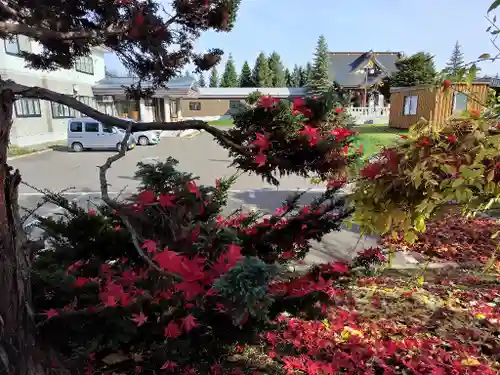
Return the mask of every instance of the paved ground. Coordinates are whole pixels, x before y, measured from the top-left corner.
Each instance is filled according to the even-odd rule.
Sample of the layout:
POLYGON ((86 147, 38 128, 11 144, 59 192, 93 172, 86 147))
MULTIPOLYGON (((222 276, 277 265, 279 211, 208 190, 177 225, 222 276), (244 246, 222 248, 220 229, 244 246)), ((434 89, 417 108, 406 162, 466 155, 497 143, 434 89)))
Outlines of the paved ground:
MULTIPOLYGON (((124 158, 115 163, 108 173, 111 193, 134 192, 139 182, 133 178, 137 163, 141 161, 165 160, 169 155, 177 159, 181 170, 188 171, 200 177, 200 183, 213 185, 216 178, 234 173, 235 169, 229 167, 230 161, 225 150, 213 141, 210 135, 204 134, 190 139, 164 138, 159 145, 146 147, 137 147, 124 158)), ((25 181, 39 189, 47 189, 55 191, 71 188, 68 192, 68 197, 90 207, 99 197, 99 183, 97 166, 102 165, 113 152, 95 152, 71 153, 62 149, 11 161, 12 167, 19 168, 25 181)), ((299 190, 313 189, 305 195, 304 202, 311 200, 318 194, 318 186, 313 185, 307 180, 294 176, 283 178, 278 188, 263 182, 259 177, 252 175, 242 175, 231 190, 228 212, 242 206, 246 209, 256 207, 270 212, 278 207, 287 196, 299 190)), ((358 234, 346 230, 339 233, 334 233, 325 237, 321 244, 315 244, 315 250, 310 257, 311 262, 350 257, 355 251, 375 244, 374 239, 360 239, 358 234)), ((20 202, 23 207, 33 211, 40 199, 40 194, 23 184, 20 189, 20 202)), ((45 205, 36 211, 43 215, 57 214, 61 210, 51 205, 45 205)))

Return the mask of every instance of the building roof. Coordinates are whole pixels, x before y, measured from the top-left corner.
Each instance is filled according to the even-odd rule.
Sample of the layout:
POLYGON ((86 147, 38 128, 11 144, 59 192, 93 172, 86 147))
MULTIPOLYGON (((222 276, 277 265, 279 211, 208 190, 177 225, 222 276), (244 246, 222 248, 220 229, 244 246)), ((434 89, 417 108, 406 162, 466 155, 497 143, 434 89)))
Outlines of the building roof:
POLYGON ((250 94, 256 91, 260 92, 263 95, 277 97, 288 97, 301 96, 306 95, 307 92, 305 88, 197 88, 197 96, 201 98, 246 98, 250 94))
POLYGON ((484 77, 480 78, 477 78, 475 82, 476 83, 485 82, 483 83, 488 83, 490 87, 496 88, 500 88, 500 78, 492 77, 484 77))
MULTIPOLYGON (((402 87, 391 87, 390 90, 391 93, 400 92, 410 91, 415 90, 428 89, 430 88, 434 89, 438 88, 438 86, 434 84, 421 84, 419 85, 410 86, 402 87)), ((474 85, 490 85, 490 81, 482 79, 478 79, 474 81, 471 83, 474 85)), ((452 86, 456 84, 468 84, 464 82, 461 83, 452 83, 452 86)))
POLYGON ((382 78, 393 73, 397 70, 395 62, 402 57, 402 53, 398 52, 377 52, 370 51, 366 52, 329 52, 330 62, 330 68, 329 70, 330 78, 341 86, 346 87, 356 87, 366 85, 372 85, 379 82, 382 78), (380 76, 374 77, 365 83, 366 76, 357 72, 365 66, 371 59, 384 73, 380 76))
MULTIPOLYGON (((128 87, 138 82, 136 77, 107 77, 102 80, 98 81, 92 88, 95 95, 124 95, 124 87, 128 87)), ((196 89, 196 79, 192 77, 177 77, 168 82, 165 87, 156 90, 155 96, 163 96, 167 95, 172 97, 191 96, 193 95, 192 91, 196 89)), ((146 81, 142 83, 143 89, 152 88, 151 83, 146 81)))

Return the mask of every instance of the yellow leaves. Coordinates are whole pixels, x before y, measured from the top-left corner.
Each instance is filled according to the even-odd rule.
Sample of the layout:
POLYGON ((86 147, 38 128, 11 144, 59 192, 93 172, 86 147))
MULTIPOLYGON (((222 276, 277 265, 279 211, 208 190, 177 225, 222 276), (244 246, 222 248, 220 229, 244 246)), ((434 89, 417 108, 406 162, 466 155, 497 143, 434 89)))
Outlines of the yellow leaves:
POLYGON ((348 326, 345 326, 343 330, 340 335, 341 335, 341 337, 344 342, 348 341, 351 336, 355 336, 364 337, 364 336, 363 332, 360 331, 352 328, 348 326))
POLYGON ((465 366, 479 366, 482 364, 477 359, 470 357, 466 359, 465 359, 461 362, 460 363, 465 366))
POLYGON ((425 217, 422 215, 421 215, 417 217, 414 222, 414 227, 417 232, 421 232, 421 233, 426 231, 425 217))
POLYGON ((423 275, 421 276, 419 276, 416 281, 418 287, 422 287, 424 284, 425 279, 423 275))
POLYGON ((480 313, 479 313, 475 315, 475 318, 481 320, 485 319, 486 317, 484 314, 480 313))
POLYGON ((329 319, 325 319, 321 321, 321 322, 327 330, 330 330, 331 328, 331 326, 328 320, 329 319))
POLYGON ((411 243, 415 243, 418 238, 417 234, 413 231, 406 231, 404 234, 404 238, 406 242, 411 243))

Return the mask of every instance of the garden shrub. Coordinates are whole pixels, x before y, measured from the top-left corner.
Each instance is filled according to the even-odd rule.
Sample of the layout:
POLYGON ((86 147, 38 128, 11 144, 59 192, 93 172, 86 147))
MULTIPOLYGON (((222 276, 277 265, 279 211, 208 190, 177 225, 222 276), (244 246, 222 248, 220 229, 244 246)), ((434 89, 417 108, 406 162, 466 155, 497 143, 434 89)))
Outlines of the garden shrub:
POLYGON ((416 239, 417 233, 425 231, 427 220, 440 209, 452 203, 457 204, 467 212, 483 211, 500 200, 500 136, 496 117, 487 117, 474 110, 458 118, 452 118, 446 124, 438 127, 422 120, 411 128, 408 135, 403 135, 396 146, 384 148, 377 157, 362 169, 352 201, 357 208, 353 219, 360 224, 363 231, 382 234, 400 231, 404 232, 406 240, 410 242, 416 239))
MULTIPOLYGON (((142 181, 137 194, 116 203, 116 208, 101 204, 87 211, 56 194, 48 195, 49 200, 67 209, 62 217, 38 218, 49 247, 35 255, 32 280, 34 306, 41 340, 57 354, 61 362, 52 364, 58 368, 84 369, 88 374, 123 373, 149 374, 160 372, 209 374, 224 361, 227 352, 241 341, 252 342, 259 338, 255 335, 270 324, 273 317, 290 307, 312 305, 326 294, 320 293, 331 281, 306 285, 294 277, 287 280, 291 293, 275 293, 275 286, 287 278, 287 265, 292 261, 303 258, 310 249, 309 240, 316 239, 333 230, 338 230, 352 210, 335 194, 345 181, 340 178, 309 205, 299 207, 299 195, 290 197, 271 215, 254 212, 224 212, 228 191, 235 176, 217 180, 214 187, 199 185, 195 176, 177 171, 174 158, 163 163, 140 164, 136 177, 142 181)), ((321 173, 334 170, 342 177, 343 171, 357 156, 355 152, 349 152, 351 131, 322 128, 322 119, 335 109, 328 100, 320 98, 291 103, 264 97, 236 122, 236 130, 228 130, 254 153, 235 159, 238 166, 248 171, 253 170, 276 183, 275 167, 284 173, 321 173)))

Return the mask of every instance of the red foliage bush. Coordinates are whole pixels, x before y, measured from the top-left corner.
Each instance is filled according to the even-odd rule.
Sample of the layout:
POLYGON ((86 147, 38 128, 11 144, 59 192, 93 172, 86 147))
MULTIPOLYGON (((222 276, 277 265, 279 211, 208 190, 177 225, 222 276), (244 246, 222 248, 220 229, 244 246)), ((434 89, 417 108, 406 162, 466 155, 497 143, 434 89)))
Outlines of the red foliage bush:
POLYGON ((428 223, 426 232, 419 233, 416 242, 411 244, 405 242, 401 234, 396 240, 390 234, 381 240, 381 244, 385 247, 394 247, 400 250, 411 251, 422 254, 436 260, 451 261, 462 263, 477 261, 484 262, 489 260, 498 245, 497 240, 490 238, 494 233, 500 229, 500 222, 492 219, 474 218, 466 218, 458 214, 449 214, 433 220, 428 223))

